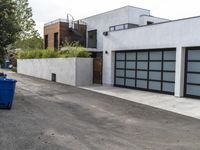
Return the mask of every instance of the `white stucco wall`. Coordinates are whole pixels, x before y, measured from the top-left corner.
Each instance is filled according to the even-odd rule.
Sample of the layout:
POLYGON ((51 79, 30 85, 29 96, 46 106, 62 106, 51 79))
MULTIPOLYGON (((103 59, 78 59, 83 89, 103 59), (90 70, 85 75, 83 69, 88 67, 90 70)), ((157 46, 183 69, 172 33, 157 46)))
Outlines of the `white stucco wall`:
MULTIPOLYGON (((103 32, 108 31, 110 26, 118 25, 128 23, 140 24, 140 15, 149 15, 150 13, 150 11, 145 9, 138 8, 130 6, 126 6, 124 7, 107 12, 93 16, 83 19, 82 19, 87 25, 87 31, 94 30, 98 29, 97 30, 97 50, 93 49, 93 51, 102 51, 103 49, 103 32)), ((88 35, 87 36, 88 38, 88 35)))
POLYGON ((169 21, 168 19, 167 19, 156 17, 144 15, 143 15, 141 16, 140 17, 140 25, 147 25, 147 21, 150 21, 154 23, 159 23, 169 21))
POLYGON ((51 80, 51 74, 54 73, 56 74, 56 78, 57 82, 65 84, 74 86, 91 85, 93 80, 93 59, 91 58, 53 58, 49 59, 18 59, 17 62, 17 69, 18 73, 27 75, 43 79, 50 80, 51 80))
POLYGON ((103 56, 104 60, 103 75, 103 84, 113 84, 114 74, 113 70, 114 66, 113 55, 114 55, 113 51, 122 50, 135 50, 144 49, 167 48, 175 48, 179 51, 176 54, 176 75, 175 96, 182 96, 183 83, 182 85, 181 82, 184 82, 179 79, 184 78, 180 75, 184 73, 184 68, 183 64, 184 60, 184 54, 182 51, 184 47, 200 46, 200 17, 194 17, 194 18, 179 20, 171 22, 158 24, 125 30, 112 32, 109 33, 110 36, 104 37, 103 43, 103 49, 104 51, 103 56), (105 51, 108 51, 108 54, 105 54, 105 51), (178 68, 181 67, 181 70, 178 68))

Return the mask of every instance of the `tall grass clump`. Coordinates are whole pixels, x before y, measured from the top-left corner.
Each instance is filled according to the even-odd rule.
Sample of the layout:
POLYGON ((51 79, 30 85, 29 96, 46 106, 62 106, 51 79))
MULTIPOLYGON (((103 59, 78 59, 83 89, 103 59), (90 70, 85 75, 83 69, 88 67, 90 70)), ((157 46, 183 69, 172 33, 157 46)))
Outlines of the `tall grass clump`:
POLYGON ((81 47, 77 42, 73 42, 69 44, 66 44, 64 48, 66 50, 56 50, 56 51, 52 49, 44 50, 22 50, 17 52, 17 59, 32 59, 49 58, 61 58, 78 57, 82 57, 84 58, 91 57, 91 53, 87 51, 87 49, 83 47, 81 47))
POLYGON ((17 58, 20 59, 33 59, 48 58, 56 58, 60 55, 57 54, 59 53, 53 50, 49 49, 47 50, 26 50, 18 51, 17 54, 17 58))

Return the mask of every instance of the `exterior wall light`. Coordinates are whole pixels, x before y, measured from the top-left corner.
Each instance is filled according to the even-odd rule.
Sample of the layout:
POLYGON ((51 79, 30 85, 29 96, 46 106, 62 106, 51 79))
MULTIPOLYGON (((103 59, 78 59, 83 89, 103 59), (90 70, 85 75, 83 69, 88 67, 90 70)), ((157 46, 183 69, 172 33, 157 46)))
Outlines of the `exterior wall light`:
POLYGON ((108 51, 105 51, 105 54, 108 54, 108 51))
POLYGON ((103 32, 104 37, 105 36, 108 36, 108 32, 106 31, 107 32, 103 32))

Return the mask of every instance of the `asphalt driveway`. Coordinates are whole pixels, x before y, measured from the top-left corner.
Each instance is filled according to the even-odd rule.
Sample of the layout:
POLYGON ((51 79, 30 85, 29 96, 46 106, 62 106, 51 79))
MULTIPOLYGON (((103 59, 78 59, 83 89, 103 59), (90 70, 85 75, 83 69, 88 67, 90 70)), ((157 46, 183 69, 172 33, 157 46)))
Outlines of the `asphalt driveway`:
POLYGON ((73 87, 16 74, 9 74, 18 80, 16 94, 14 104, 12 110, 0 110, 0 149, 5 150, 200 150, 200 120, 195 119, 143 105, 117 98, 73 87))

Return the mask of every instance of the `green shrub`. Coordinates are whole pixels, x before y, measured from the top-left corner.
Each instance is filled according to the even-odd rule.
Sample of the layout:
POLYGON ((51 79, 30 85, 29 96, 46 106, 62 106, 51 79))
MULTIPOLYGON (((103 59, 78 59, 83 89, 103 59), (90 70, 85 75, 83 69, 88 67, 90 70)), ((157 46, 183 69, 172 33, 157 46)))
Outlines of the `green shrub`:
POLYGON ((91 55, 92 54, 85 49, 86 48, 80 47, 72 47, 71 46, 67 47, 67 50, 63 51, 56 51, 51 49, 45 50, 25 50, 17 52, 17 58, 20 59, 31 59, 48 58, 60 58, 77 57, 90 57, 91 55))
POLYGON ((42 54, 42 58, 55 58, 59 57, 59 55, 57 51, 51 50, 44 50, 42 54))
POLYGON ((78 48, 71 48, 67 50, 63 51, 62 51, 59 53, 60 57, 65 57, 63 58, 72 57, 90 57, 91 55, 91 53, 86 50, 87 49, 80 47, 76 47, 78 48))

